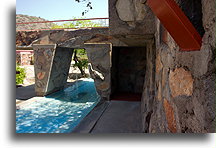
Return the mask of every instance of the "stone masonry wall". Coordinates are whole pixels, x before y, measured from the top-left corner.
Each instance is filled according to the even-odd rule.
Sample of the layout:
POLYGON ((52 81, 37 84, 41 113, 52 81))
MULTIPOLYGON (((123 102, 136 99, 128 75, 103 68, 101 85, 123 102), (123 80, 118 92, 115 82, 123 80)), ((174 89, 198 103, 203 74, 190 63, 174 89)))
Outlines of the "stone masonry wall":
POLYGON ((143 131, 153 133, 161 133, 165 132, 178 133, 204 133, 215 132, 215 108, 216 104, 215 97, 215 79, 216 75, 215 58, 215 6, 215 1, 213 0, 205 1, 207 0, 202 0, 202 10, 203 16, 202 21, 205 32, 203 37, 201 51, 180 52, 178 47, 170 35, 165 31, 160 30, 165 30, 158 20, 156 20, 157 24, 157 32, 155 35, 155 39, 156 48, 155 52, 150 50, 152 48, 147 48, 147 66, 146 77, 142 100, 143 131), (165 39, 160 37, 166 36, 168 37, 165 39), (155 63, 156 67, 153 66, 155 63))
POLYGON ((51 93, 63 88, 67 81, 67 78, 71 61, 73 50, 74 49, 62 48, 56 47, 55 43, 54 45, 35 45, 33 46, 34 52, 34 60, 35 67, 34 65, 35 71, 35 91, 37 96, 43 96, 51 93))
POLYGON ((66 48, 58 47, 56 49, 54 58, 51 64, 52 64, 50 76, 48 83, 47 89, 47 93, 50 93, 63 89, 67 82, 68 75, 71 62, 73 51, 74 50, 70 48, 66 48))
POLYGON ((134 34, 139 35, 153 34, 155 32, 154 23, 154 16, 150 9, 150 8, 145 5, 146 1, 147 0, 109 0, 109 16, 110 20, 109 24, 110 30, 110 35, 126 35, 130 34, 130 35, 134 34))
POLYGON ((87 44, 86 43, 85 48, 87 52, 88 60, 91 64, 90 68, 89 66, 89 70, 91 77, 92 78, 93 78, 95 83, 96 89, 101 98, 105 100, 109 100, 110 95, 111 91, 111 52, 112 48, 111 44, 87 44))

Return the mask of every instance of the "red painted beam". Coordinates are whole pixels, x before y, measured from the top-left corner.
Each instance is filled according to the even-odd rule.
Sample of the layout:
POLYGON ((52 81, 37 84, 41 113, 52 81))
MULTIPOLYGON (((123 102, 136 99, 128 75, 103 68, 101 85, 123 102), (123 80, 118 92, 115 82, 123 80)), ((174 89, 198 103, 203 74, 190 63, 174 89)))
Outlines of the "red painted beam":
POLYGON ((202 39, 200 35, 194 27, 190 21, 174 0, 147 0, 147 4, 158 18, 179 46, 181 51, 189 51, 200 50, 202 41, 202 39))

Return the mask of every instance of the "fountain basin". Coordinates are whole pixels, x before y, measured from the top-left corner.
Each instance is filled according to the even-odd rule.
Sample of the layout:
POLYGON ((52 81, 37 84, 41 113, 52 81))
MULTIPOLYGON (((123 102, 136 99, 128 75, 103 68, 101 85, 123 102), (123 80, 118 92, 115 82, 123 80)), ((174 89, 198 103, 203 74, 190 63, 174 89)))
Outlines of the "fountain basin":
POLYGON ((25 102, 20 104, 19 108, 16 111, 16 132, 19 133, 69 133, 73 131, 73 130, 79 123, 97 104, 100 100, 100 98, 96 91, 93 79, 81 79, 71 86, 60 91, 54 93, 45 97, 35 97, 25 102))

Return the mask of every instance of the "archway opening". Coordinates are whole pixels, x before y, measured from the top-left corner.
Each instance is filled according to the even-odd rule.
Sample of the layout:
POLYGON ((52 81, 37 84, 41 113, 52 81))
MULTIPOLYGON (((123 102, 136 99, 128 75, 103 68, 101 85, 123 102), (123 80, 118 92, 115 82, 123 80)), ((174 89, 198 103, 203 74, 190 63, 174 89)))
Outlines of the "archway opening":
POLYGON ((113 100, 135 101, 140 101, 141 99, 145 77, 146 65, 146 47, 113 47, 112 53, 112 57, 111 78, 111 95, 110 99, 113 100))

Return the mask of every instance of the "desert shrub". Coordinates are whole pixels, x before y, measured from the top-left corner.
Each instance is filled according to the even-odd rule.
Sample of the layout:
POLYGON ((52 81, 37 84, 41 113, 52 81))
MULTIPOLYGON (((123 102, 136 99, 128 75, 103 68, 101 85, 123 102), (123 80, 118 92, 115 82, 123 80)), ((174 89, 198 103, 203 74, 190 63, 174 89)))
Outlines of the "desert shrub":
POLYGON ((26 74, 25 69, 20 67, 20 66, 17 65, 16 68, 16 85, 21 84, 23 84, 24 78, 25 80, 26 74))

